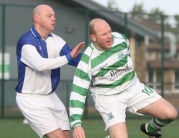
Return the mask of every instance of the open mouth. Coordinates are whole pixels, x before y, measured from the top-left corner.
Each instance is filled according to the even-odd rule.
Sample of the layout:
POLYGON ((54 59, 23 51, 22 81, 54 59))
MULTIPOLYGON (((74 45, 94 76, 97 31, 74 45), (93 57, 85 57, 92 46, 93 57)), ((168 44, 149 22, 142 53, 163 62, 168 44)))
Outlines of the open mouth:
POLYGON ((109 46, 111 44, 111 40, 107 40, 106 42, 109 46))
POLYGON ((52 26, 55 26, 55 23, 53 23, 52 26))

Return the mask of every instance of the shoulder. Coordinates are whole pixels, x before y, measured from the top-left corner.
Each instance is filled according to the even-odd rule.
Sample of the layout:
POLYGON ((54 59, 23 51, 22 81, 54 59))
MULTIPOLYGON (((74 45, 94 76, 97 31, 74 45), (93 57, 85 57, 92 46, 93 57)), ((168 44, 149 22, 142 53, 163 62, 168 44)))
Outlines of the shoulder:
POLYGON ((21 35, 18 41, 18 42, 20 45, 31 44, 33 43, 34 37, 32 33, 30 32, 32 31, 29 31, 21 35))
POLYGON ((19 39, 27 39, 29 36, 31 39, 32 35, 32 34, 30 30, 21 35, 19 39))
POLYGON ((51 33, 51 37, 56 38, 54 39, 59 39, 59 40, 63 41, 65 40, 61 37, 53 33, 51 33))
POLYGON ((85 49, 84 54, 88 55, 92 55, 91 54, 93 50, 93 49, 89 44, 85 49))
POLYGON ((124 34, 116 32, 112 32, 112 36, 114 40, 114 45, 119 44, 125 42, 128 48, 129 46, 129 40, 128 39, 124 34))
POLYGON ((114 38, 124 39, 127 40, 127 38, 124 34, 117 32, 112 32, 113 39, 114 38))
POLYGON ((64 45, 66 42, 63 38, 53 33, 51 33, 51 37, 55 40, 59 42, 59 43, 64 45))

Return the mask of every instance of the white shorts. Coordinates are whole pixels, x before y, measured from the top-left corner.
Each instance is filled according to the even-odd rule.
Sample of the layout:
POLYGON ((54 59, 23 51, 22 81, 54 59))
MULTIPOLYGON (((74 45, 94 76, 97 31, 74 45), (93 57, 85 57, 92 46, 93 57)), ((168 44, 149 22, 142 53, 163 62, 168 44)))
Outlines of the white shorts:
POLYGON ((120 94, 112 95, 107 95, 109 96, 102 95, 92 94, 93 100, 94 100, 96 109, 98 110, 102 117, 104 121, 106 126, 106 130, 111 126, 117 123, 124 122, 125 122, 126 116, 126 112, 127 110, 134 114, 143 115, 136 112, 138 111, 138 110, 160 99, 162 97, 158 94, 152 89, 148 87, 147 87, 142 83, 140 83, 137 79, 137 82, 129 88, 121 93, 120 94))
POLYGON ((70 126, 68 116, 64 105, 58 97, 54 91, 53 93, 46 95, 35 95, 23 94, 17 93, 16 97, 16 101, 18 106, 20 110, 24 116, 28 121, 28 122, 34 131, 42 138, 44 135, 57 129, 60 128, 63 130, 70 130, 70 126))

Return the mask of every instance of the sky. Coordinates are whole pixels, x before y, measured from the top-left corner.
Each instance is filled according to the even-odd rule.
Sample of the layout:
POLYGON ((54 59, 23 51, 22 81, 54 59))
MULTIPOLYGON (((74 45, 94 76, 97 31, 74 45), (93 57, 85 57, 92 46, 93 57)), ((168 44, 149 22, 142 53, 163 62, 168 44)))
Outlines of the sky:
MULTIPOLYGON (((164 14, 171 16, 175 15, 179 15, 179 0, 113 0, 116 2, 117 6, 120 10, 122 12, 127 12, 131 11, 131 10, 136 2, 136 4, 140 4, 142 3, 144 8, 147 12, 152 11, 150 10, 158 7, 162 12, 163 10, 164 14)), ((92 0, 99 3, 103 5, 103 6, 107 6, 107 2, 110 0, 92 0)))

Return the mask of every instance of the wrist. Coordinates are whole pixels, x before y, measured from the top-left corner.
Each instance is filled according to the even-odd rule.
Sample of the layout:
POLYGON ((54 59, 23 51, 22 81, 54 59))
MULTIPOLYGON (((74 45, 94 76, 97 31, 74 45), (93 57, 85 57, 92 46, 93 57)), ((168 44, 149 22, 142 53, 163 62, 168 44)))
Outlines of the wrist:
POLYGON ((82 128, 82 124, 78 122, 79 123, 74 124, 72 127, 73 130, 75 127, 81 126, 82 128))
POLYGON ((71 54, 67 54, 69 55, 66 55, 66 57, 69 63, 72 59, 72 58, 71 54))
POLYGON ((81 124, 78 124, 73 127, 74 128, 75 128, 79 126, 81 126, 81 124))

